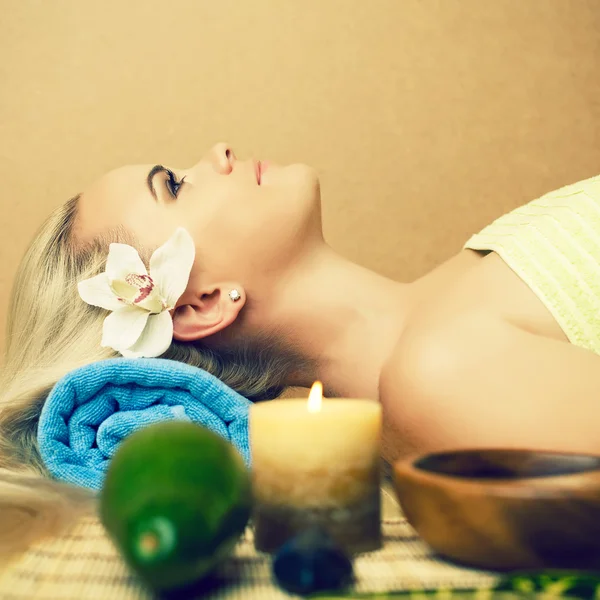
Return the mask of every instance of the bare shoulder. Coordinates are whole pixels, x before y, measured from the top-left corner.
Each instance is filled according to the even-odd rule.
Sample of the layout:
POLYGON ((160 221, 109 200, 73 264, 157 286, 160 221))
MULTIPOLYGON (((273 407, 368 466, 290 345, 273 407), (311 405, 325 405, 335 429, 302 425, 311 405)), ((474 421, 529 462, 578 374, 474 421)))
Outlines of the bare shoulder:
POLYGON ((416 451, 429 451, 443 445, 442 440, 433 438, 430 426, 431 415, 444 413, 442 382, 457 371, 457 362, 472 354, 473 349, 481 348, 504 347, 510 332, 516 329, 564 341, 566 337, 548 310, 522 280, 495 253, 483 254, 463 251, 414 284, 415 300, 404 331, 382 369, 379 382, 379 396, 384 412, 384 452, 388 460, 416 451))
POLYGON ((476 343, 479 336, 490 336, 489 322, 506 323, 534 334, 567 342, 566 336, 548 309, 523 280, 518 277, 495 252, 484 254, 468 250, 463 250, 422 278, 413 283, 414 291, 413 306, 403 333, 389 357, 381 376, 382 389, 404 377, 407 370, 414 374, 416 356, 420 355, 425 348, 430 349, 434 341, 452 336, 459 337, 464 344, 476 343))

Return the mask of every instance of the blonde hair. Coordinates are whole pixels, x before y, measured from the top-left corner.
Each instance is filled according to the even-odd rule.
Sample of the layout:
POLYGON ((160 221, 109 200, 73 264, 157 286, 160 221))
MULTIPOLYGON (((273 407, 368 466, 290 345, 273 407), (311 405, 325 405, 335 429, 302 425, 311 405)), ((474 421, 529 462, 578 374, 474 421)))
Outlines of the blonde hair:
MULTIPOLYGON (((17 273, 10 302, 5 362, 0 379, 0 531, 6 531, 7 519, 14 520, 14 509, 31 516, 21 523, 27 534, 9 536, 27 543, 42 534, 56 531, 66 523, 74 507, 90 507, 89 494, 49 481, 36 441, 37 424, 44 401, 56 382, 71 370, 93 362, 117 356, 113 350, 100 347, 102 324, 107 312, 82 302, 75 287, 78 281, 94 276, 103 270, 110 242, 123 242, 136 246, 147 264, 149 251, 136 245, 134 237, 123 229, 112 230, 90 243, 82 244, 76 234, 78 196, 57 209, 42 226, 25 254, 17 273), (54 515, 51 519, 40 517, 43 512, 54 515)), ((225 352, 217 352, 197 344, 174 342, 163 356, 205 369, 251 400, 275 398, 283 390, 286 378, 296 360, 291 353, 276 350, 275 344, 264 338, 238 344, 225 352)), ((4 546, 14 549, 13 542, 0 533, 0 552, 4 546)))

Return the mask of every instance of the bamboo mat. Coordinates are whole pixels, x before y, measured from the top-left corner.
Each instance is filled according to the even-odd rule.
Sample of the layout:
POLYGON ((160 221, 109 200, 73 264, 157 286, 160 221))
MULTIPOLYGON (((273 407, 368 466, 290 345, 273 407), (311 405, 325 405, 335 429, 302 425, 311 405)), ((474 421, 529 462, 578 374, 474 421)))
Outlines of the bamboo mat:
MULTIPOLYGON (((0 600, 132 600, 149 599, 153 597, 123 563, 99 522, 94 517, 86 516, 62 536, 36 544, 14 559, 0 571, 0 600)), ((391 590, 484 587, 492 586, 498 578, 490 573, 461 568, 436 558, 418 537, 402 515, 392 493, 384 488, 382 496, 384 547, 379 551, 362 555, 355 559, 356 592, 383 592, 391 590)), ((249 529, 219 573, 222 584, 201 596, 209 600, 288 600, 293 597, 281 590, 272 582, 269 556, 255 552, 251 533, 249 529)))

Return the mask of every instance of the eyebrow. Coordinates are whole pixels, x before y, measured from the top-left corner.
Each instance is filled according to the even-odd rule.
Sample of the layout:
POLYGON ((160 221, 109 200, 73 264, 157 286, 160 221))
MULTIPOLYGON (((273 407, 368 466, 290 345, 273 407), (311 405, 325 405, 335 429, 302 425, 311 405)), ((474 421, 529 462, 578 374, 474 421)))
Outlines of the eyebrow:
POLYGON ((153 180, 156 174, 163 172, 169 172, 164 166, 158 164, 151 168, 148 174, 146 182, 147 186, 155 201, 159 201, 153 184, 153 180))

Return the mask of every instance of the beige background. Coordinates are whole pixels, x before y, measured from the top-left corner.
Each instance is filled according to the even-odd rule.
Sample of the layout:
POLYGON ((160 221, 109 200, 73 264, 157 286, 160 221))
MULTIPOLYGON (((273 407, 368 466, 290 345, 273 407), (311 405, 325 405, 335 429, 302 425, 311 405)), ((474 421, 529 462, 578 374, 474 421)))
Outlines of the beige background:
POLYGON ((325 234, 336 249, 363 264, 397 279, 411 279, 457 251, 468 235, 501 213, 551 189, 600 172, 600 2, 596 0, 352 0, 102 0, 3 0, 0 39, 0 170, 2 219, 0 225, 0 319, 4 322, 9 288, 19 259, 35 229, 50 210, 107 169, 129 162, 162 162, 182 168, 194 162, 209 145, 222 139, 231 143, 239 156, 313 163, 322 173, 325 234))

